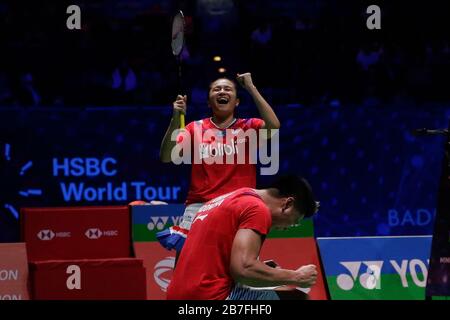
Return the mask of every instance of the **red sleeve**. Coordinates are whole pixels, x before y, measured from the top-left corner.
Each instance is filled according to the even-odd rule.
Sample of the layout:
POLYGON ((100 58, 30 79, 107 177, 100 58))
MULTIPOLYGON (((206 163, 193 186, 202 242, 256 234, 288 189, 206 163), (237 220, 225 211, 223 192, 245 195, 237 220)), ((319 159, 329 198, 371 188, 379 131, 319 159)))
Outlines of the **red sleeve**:
POLYGON ((269 210, 260 200, 253 197, 253 196, 243 198, 239 199, 241 206, 240 214, 239 219, 239 229, 251 229, 256 231, 262 235, 266 235, 269 233, 272 221, 271 216, 269 210))
POLYGON ((265 122, 261 119, 257 118, 251 118, 250 125, 251 128, 256 129, 260 129, 264 126, 265 122))

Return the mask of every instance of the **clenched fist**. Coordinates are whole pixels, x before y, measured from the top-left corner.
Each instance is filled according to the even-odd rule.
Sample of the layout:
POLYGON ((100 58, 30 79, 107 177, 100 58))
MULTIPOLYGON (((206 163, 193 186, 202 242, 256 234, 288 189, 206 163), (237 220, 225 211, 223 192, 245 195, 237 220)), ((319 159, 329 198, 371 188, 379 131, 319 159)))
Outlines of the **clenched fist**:
POLYGON ((247 90, 252 87, 254 86, 252 80, 251 73, 246 73, 242 74, 237 74, 237 78, 236 79, 241 86, 247 90))
POLYGON ((186 114, 187 104, 186 105, 187 97, 186 95, 182 96, 183 95, 178 95, 176 99, 173 103, 173 109, 174 113, 179 113, 186 114))
POLYGON ((303 288, 308 288, 312 286, 316 283, 318 273, 317 270, 316 266, 312 264, 308 265, 306 265, 299 268, 295 271, 297 276, 296 283, 297 281, 298 286, 302 287, 303 288))

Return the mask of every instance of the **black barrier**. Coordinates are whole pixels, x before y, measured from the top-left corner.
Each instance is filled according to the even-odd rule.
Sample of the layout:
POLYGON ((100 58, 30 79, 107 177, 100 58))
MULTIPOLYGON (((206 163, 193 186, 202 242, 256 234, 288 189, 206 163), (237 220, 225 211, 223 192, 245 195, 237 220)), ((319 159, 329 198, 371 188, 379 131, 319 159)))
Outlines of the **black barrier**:
POLYGON ((437 207, 437 211, 434 228, 430 261, 430 268, 427 282, 426 295, 431 298, 436 297, 441 297, 450 296, 450 209, 450 136, 447 130, 447 137, 444 148, 445 151, 442 166, 442 173, 440 179, 437 207))

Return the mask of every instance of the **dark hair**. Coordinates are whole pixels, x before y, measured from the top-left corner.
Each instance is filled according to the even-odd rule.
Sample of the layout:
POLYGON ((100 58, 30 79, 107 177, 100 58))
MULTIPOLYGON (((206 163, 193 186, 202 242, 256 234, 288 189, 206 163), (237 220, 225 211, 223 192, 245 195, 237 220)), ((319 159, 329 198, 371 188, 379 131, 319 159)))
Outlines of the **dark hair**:
POLYGON ((304 216, 306 218, 313 216, 317 212, 319 205, 319 203, 315 201, 311 186, 310 185, 307 180, 302 177, 295 175, 283 175, 276 179, 269 187, 278 190, 277 196, 282 197, 289 197, 289 196, 294 198, 294 207, 301 212, 304 216))

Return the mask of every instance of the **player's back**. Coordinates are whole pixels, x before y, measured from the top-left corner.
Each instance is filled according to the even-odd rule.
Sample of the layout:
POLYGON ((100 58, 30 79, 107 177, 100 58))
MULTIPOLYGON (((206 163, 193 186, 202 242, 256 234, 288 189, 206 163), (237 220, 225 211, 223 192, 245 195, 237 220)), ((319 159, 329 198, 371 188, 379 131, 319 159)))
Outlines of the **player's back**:
POLYGON ((249 188, 242 188, 214 199, 202 206, 195 218, 174 272, 167 294, 167 299, 226 299, 234 283, 229 271, 231 251, 234 237, 238 229, 242 227, 248 218, 261 221, 259 228, 263 234, 267 233, 271 223, 270 211, 254 189, 249 188))

